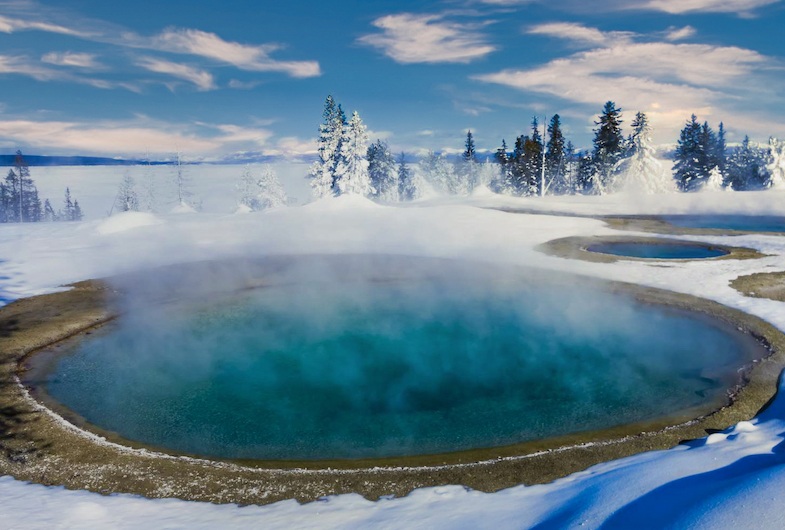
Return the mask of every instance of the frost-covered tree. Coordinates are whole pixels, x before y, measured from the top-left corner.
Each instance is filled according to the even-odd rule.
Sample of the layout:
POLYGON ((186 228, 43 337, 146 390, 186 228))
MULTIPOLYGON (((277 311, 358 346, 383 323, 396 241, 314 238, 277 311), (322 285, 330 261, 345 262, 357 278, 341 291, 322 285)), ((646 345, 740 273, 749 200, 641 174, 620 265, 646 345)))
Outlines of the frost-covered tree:
POLYGON ((476 183, 475 187, 480 186, 486 187, 492 189, 495 183, 499 182, 502 173, 500 165, 487 158, 482 164, 477 164, 476 179, 476 183))
POLYGON ((593 142, 594 149, 592 155, 592 189, 595 194, 604 194, 607 188, 612 184, 618 164, 624 155, 626 144, 621 128, 621 109, 616 107, 615 102, 607 101, 596 123, 595 136, 593 142))
POLYGON ((619 162, 613 188, 617 191, 629 191, 648 194, 675 191, 675 187, 671 176, 667 174, 665 168, 655 156, 655 150, 652 144, 651 135, 651 128, 647 117, 643 112, 638 112, 631 125, 633 130, 630 138, 628 151, 629 156, 619 162))
POLYGON ((63 209, 58 216, 59 219, 63 221, 78 221, 82 220, 83 214, 77 200, 73 199, 71 195, 70 188, 67 187, 65 191, 63 205, 63 209))
POLYGON ((139 202, 137 193, 135 187, 135 181, 129 172, 126 171, 119 187, 114 206, 114 209, 120 212, 137 211, 139 210, 139 202))
POLYGON ((378 140, 369 147, 367 152, 368 170, 371 187, 374 189, 373 198, 378 201, 387 203, 398 202, 399 195, 398 169, 394 158, 385 142, 378 140))
POLYGON ((238 211, 255 211, 259 209, 258 201, 259 189, 258 179, 253 174, 249 165, 247 163, 244 167, 239 179, 235 186, 235 190, 237 194, 238 211))
POLYGON ((726 170, 727 176, 726 185, 737 191, 766 189, 768 182, 768 177, 764 169, 766 165, 764 155, 758 147, 752 144, 748 136, 746 136, 740 146, 734 149, 728 158, 726 170))
POLYGON ((172 175, 172 182, 174 190, 176 206, 174 211, 183 212, 198 211, 198 201, 195 201, 191 189, 191 180, 187 173, 181 153, 177 152, 174 168, 172 175))
POLYGON ((319 158, 312 166, 310 170, 311 185, 314 197, 318 199, 337 194, 336 181, 336 171, 342 156, 342 149, 341 145, 346 125, 345 115, 340 105, 336 103, 332 96, 328 95, 326 99, 323 114, 323 123, 319 126, 318 154, 319 158))
POLYGON ((460 187, 454 166, 447 161, 443 155, 430 151, 421 160, 419 164, 420 172, 427 181, 439 192, 453 195, 457 193, 460 187))
POLYGON ((545 186, 545 191, 553 193, 563 193, 566 167, 566 141, 561 128, 561 119, 559 115, 555 113, 550 122, 548 128, 548 141, 546 147, 545 164, 545 173, 546 177, 545 186))
POLYGON ((769 183, 770 187, 778 189, 785 189, 785 142, 772 137, 769 141, 766 168, 769 179, 769 183))
POLYGON ((148 212, 155 213, 159 212, 159 205, 158 188, 153 167, 150 163, 148 156, 144 169, 142 184, 142 191, 140 195, 140 209, 148 212))
POLYGON ((51 204, 48 198, 44 202, 43 221, 48 222, 53 222, 58 220, 58 217, 51 204))
POLYGON ((416 176, 409 166, 406 161, 405 154, 402 152, 399 157, 397 171, 399 191, 399 197, 401 201, 411 201, 420 197, 420 187, 416 176))
POLYGON ((38 191, 30 175, 29 168, 21 152, 17 151, 14 160, 14 167, 10 169, 5 179, 6 196, 5 201, 7 202, 4 215, 8 222, 36 222, 42 219, 42 205, 38 195, 38 191))
POLYGON ((335 187, 338 195, 350 194, 364 196, 370 196, 374 191, 371 185, 368 172, 367 147, 368 140, 367 129, 356 110, 344 130, 340 145, 341 153, 335 172, 335 187))
POLYGON ((515 185, 513 175, 512 158, 510 154, 505 140, 503 139, 501 145, 494 154, 494 160, 499 166, 499 170, 497 180, 490 183, 489 188, 496 193, 508 195, 515 195, 515 185))
POLYGON ((718 166, 715 166, 710 172, 709 177, 701 189, 701 191, 720 191, 726 189, 730 190, 733 188, 725 188, 724 183, 724 178, 718 166))
POLYGON ((256 202, 259 209, 276 208, 286 206, 288 202, 288 197, 275 172, 271 166, 267 164, 263 166, 261 176, 257 182, 258 192, 256 202))

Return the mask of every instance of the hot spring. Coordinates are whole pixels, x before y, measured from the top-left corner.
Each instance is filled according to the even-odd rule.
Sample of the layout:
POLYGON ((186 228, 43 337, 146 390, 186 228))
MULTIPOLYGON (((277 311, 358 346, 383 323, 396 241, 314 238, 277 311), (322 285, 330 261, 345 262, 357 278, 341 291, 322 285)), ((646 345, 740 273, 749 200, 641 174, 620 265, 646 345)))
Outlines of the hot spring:
POLYGON ((684 228, 715 229, 757 232, 767 232, 780 233, 785 232, 785 217, 771 216, 737 215, 671 215, 662 217, 663 220, 673 225, 684 228))
POLYGON ((593 243, 587 247, 587 251, 618 256, 646 259, 704 259, 718 257, 730 254, 729 250, 697 243, 679 242, 631 241, 627 242, 617 241, 593 243))
POLYGON ((102 432, 112 432, 124 439, 174 452, 215 458, 300 461, 400 457, 496 447, 665 418, 686 419, 725 405, 727 390, 738 383, 738 369, 759 353, 755 341, 714 319, 683 310, 639 302, 632 295, 610 292, 605 284, 581 278, 485 264, 385 256, 303 257, 239 267, 182 273, 176 267, 163 274, 138 275, 117 288, 129 293, 119 319, 47 361, 45 389, 49 396, 102 432))

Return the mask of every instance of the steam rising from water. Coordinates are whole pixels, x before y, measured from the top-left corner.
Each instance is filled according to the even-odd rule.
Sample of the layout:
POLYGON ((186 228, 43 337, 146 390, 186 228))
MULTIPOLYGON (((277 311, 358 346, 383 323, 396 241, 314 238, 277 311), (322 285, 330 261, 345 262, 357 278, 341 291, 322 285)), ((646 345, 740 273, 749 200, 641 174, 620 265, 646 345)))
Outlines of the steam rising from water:
POLYGON ((91 422, 131 439, 184 452, 216 457, 271 459, 318 459, 375 457, 435 453, 507 444, 649 419, 692 407, 722 395, 733 382, 744 347, 738 337, 703 320, 640 304, 571 277, 472 263, 387 256, 306 257, 205 264, 125 277, 117 286, 128 293, 126 312, 116 327, 87 342, 61 361, 48 386, 50 394, 91 422))

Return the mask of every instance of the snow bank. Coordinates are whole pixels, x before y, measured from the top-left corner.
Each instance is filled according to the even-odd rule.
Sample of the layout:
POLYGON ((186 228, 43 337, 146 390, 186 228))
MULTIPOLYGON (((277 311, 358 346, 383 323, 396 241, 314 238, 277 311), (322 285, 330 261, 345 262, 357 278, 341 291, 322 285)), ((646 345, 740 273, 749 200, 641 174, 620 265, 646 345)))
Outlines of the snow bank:
POLYGON ((95 230, 99 234, 104 235, 113 234, 145 226, 151 226, 163 222, 153 214, 145 212, 131 212, 129 211, 116 214, 101 222, 97 225, 95 230))

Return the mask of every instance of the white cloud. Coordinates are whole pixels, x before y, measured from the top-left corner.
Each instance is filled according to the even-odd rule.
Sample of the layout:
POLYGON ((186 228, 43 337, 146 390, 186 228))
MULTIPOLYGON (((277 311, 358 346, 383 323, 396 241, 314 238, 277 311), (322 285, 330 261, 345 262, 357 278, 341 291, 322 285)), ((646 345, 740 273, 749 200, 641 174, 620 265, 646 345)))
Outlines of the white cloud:
POLYGON ((757 8, 776 3, 781 0, 646 0, 642 1, 633 1, 629 2, 631 8, 635 8, 655 10, 673 14, 680 14, 698 12, 739 13, 749 13, 757 8))
MULTIPOLYGON (((706 118, 716 115, 721 107, 740 90, 751 90, 749 80, 760 69, 770 63, 770 59, 754 51, 740 48, 694 44, 678 44, 670 42, 620 42, 610 38, 600 39, 594 32, 579 30, 597 42, 597 47, 554 60, 537 67, 525 69, 509 69, 474 77, 481 81, 498 84, 529 92, 555 96, 571 102, 599 108, 604 101, 612 100, 629 111, 640 110, 649 113, 653 123, 672 134, 674 128, 680 127, 685 117, 694 112, 706 118)), ((561 36, 574 41, 574 36, 565 31, 561 36)), ((555 31, 542 33, 557 35, 555 31)), ((581 40, 588 43, 588 37, 581 40)))
POLYGON ((185 29, 169 28, 160 34, 147 41, 134 36, 126 38, 137 46, 175 53, 196 55, 232 65, 242 70, 262 72, 281 72, 293 77, 302 78, 317 76, 321 75, 319 63, 315 61, 281 61, 272 59, 269 54, 277 50, 281 47, 273 44, 257 45, 248 45, 223 40, 216 34, 193 29, 185 29))
POLYGON ((151 57, 142 57, 137 60, 137 65, 150 71, 157 73, 165 74, 188 81, 196 85, 199 90, 205 91, 215 89, 216 87, 213 75, 206 71, 188 65, 151 57))
POLYGON ((8 17, 0 15, 0 32, 5 33, 13 33, 18 31, 35 30, 72 36, 87 38, 92 35, 89 33, 59 25, 41 21, 31 21, 8 17))
POLYGON ((382 32, 359 37, 358 42, 381 50, 385 55, 402 64, 423 63, 468 63, 496 51, 495 47, 487 43, 485 36, 477 32, 477 26, 446 21, 442 15, 424 15, 404 13, 403 14, 389 15, 378 18, 372 24, 382 32))
POLYGON ((606 45, 612 43, 626 43, 635 35, 630 32, 604 32, 596 28, 589 27, 576 23, 567 23, 557 22, 536 25, 526 29, 527 33, 537 35, 544 35, 563 39, 573 41, 580 44, 593 45, 606 45))
POLYGON ((66 51, 68 52, 51 52, 42 56, 41 61, 45 63, 61 66, 65 66, 89 69, 95 69, 103 67, 97 62, 96 55, 88 53, 79 53, 66 51))
POLYGON ((666 40, 671 41, 678 41, 687 39, 693 37, 698 31, 693 27, 688 25, 681 28, 673 27, 669 28, 666 32, 665 36, 666 40))

